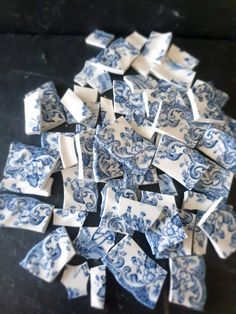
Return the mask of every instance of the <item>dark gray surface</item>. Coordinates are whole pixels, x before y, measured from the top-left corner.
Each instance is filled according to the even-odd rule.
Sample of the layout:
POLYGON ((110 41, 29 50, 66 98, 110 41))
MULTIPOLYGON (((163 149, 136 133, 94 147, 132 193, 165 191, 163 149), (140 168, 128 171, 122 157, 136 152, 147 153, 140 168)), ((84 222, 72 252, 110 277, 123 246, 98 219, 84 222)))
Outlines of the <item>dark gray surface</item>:
MULTIPOLYGON (((61 95, 67 88, 72 86, 74 76, 81 68, 85 60, 93 56, 98 50, 85 44, 82 36, 48 36, 0 35, 0 150, 0 174, 3 171, 10 143, 15 140, 30 144, 39 144, 39 136, 25 136, 24 129, 23 95, 48 80, 54 80, 61 95)), ((65 289, 58 281, 48 284, 26 272, 18 264, 32 246, 42 239, 45 235, 23 230, 0 229, 0 314, 43 314, 48 313, 59 314, 82 313, 155 313, 135 301, 133 297, 119 286, 108 271, 106 307, 104 311, 98 311, 90 308, 89 297, 83 297, 68 302, 65 289)), ((197 77, 204 80, 212 80, 217 87, 229 93, 231 98, 226 107, 226 111, 236 118, 236 59, 236 43, 229 41, 218 41, 179 39, 173 41, 183 48, 192 53, 201 60, 197 70, 197 77)), ((209 244, 207 258, 207 279, 208 296, 205 313, 214 314, 231 314, 236 313, 236 254, 225 260, 220 260, 209 244)), ((155 312, 169 314, 185 314, 198 313, 188 309, 168 303, 168 297, 169 277, 168 277, 157 306, 155 312)), ((40 198, 51 202, 58 206, 62 206, 63 194, 61 176, 57 173, 52 198, 40 198)), ((135 238, 148 255, 150 251, 144 238, 136 233, 135 238)), ((90 213, 85 225, 95 225, 98 221, 98 214, 90 213)), ((234 205, 236 198, 234 185, 230 198, 230 203, 234 205)), ((70 228, 69 232, 72 238, 76 235, 77 229, 70 228)), ((81 263, 83 258, 75 258, 72 263, 81 263)), ((72 130, 73 128, 63 127, 63 130, 72 130)), ((54 228, 51 225, 47 233, 54 228)), ((159 263, 166 267, 166 262, 159 263)))
POLYGON ((146 35, 152 30, 156 30, 162 32, 173 30, 176 36, 195 38, 210 38, 231 39, 236 38, 236 4, 235 0, 199 0, 195 1, 185 0, 82 0, 33 0, 29 1, 25 0, 9 0, 7 1, 0 1, 1 6, 0 15, 0 32, 10 32, 42 34, 42 33, 53 34, 73 34, 86 35, 96 27, 108 30, 117 34, 121 34, 137 30, 146 35))

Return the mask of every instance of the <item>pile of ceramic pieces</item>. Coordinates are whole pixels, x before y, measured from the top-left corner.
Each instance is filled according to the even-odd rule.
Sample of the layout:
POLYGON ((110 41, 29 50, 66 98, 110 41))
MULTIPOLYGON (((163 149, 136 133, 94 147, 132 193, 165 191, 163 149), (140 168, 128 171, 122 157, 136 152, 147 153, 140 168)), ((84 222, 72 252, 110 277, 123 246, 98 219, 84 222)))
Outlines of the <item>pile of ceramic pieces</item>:
POLYGON ((53 281, 65 267, 60 282, 66 287, 69 299, 87 295, 87 284, 90 276, 90 286, 91 306, 99 308, 104 308, 106 285, 106 268, 115 276, 116 280, 140 302, 151 309, 155 307, 167 273, 156 261, 169 258, 170 285, 169 302, 183 305, 193 309, 202 310, 206 300, 205 267, 204 257, 209 239, 220 258, 226 258, 236 250, 236 217, 232 207, 226 203, 236 167, 236 121, 225 114, 223 108, 229 96, 208 83, 198 79, 193 83, 196 73, 193 69, 199 63, 197 58, 171 44, 172 34, 152 32, 148 39, 136 32, 125 38, 114 39, 114 35, 96 30, 85 39, 87 43, 102 48, 96 57, 86 61, 82 70, 74 77, 74 90, 68 89, 60 100, 53 82, 47 82, 25 96, 25 131, 27 135, 41 134, 41 147, 30 146, 15 142, 11 144, 1 186, 5 194, 0 194, 0 222, 2 226, 45 232, 53 214, 53 225, 60 225, 30 250, 20 265, 34 275, 48 282, 53 281), (6 191, 50 197, 53 182, 52 173, 62 171, 64 191, 64 202, 61 209, 31 197, 6 193, 6 191), (99 192, 101 194, 100 222, 97 227, 83 226, 90 212, 97 212, 99 192), (150 258, 133 239, 133 233, 144 233, 155 260, 150 258), (80 265, 74 266, 67 264, 77 254, 88 260, 97 260, 98 266, 89 268, 87 261, 80 265), (64 123, 75 124, 75 132, 67 133, 47 131, 64 123), (177 208, 175 198, 181 193, 181 189, 176 190, 176 180, 183 186, 184 198, 181 208, 177 208), (72 242, 64 226, 80 228, 77 236, 72 242), (130 67, 139 74, 132 73, 112 82, 111 74, 123 75, 130 67), (102 94, 113 89, 113 100, 103 96, 97 102, 98 94, 102 94), (117 234, 125 236, 117 243, 117 234))

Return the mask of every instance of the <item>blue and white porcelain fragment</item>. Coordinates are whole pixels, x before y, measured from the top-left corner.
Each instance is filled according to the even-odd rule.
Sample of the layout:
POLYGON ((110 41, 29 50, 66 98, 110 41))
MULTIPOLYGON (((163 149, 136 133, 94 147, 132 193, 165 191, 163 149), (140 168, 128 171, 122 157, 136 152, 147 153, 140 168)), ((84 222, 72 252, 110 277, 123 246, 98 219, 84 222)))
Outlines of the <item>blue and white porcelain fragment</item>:
POLYGON ((114 246, 106 256, 101 259, 103 263, 113 274, 120 285, 129 292, 141 303, 149 308, 154 309, 160 294, 167 272, 153 260, 149 258, 130 236, 125 236, 121 241, 114 246))
POLYGON ((177 90, 176 92, 176 99, 171 99, 170 103, 163 103, 160 109, 158 116, 155 120, 156 129, 158 133, 165 134, 169 135, 186 144, 188 147, 193 148, 195 147, 203 135, 207 128, 207 124, 200 124, 193 121, 193 116, 192 112, 188 106, 184 102, 177 90))
POLYGON ((167 58, 163 58, 160 62, 160 63, 155 65, 151 70, 151 74, 158 78, 162 80, 164 80, 182 89, 187 91, 191 86, 193 81, 196 74, 196 72, 192 70, 183 67, 177 64, 176 64, 167 58))
POLYGON ((48 282, 52 282, 58 275, 64 266, 71 260, 75 253, 72 243, 65 228, 64 227, 60 227, 48 234, 47 237, 35 245, 27 254, 24 259, 20 262, 20 266, 21 266, 29 272, 38 277, 48 282))
POLYGON ((54 84, 52 81, 50 81, 45 83, 39 87, 35 90, 25 95, 24 101, 25 119, 25 131, 27 135, 35 134, 39 134, 53 128, 57 127, 65 122, 65 114, 54 84))
POLYGON ((98 227, 87 227, 87 226, 81 228, 76 238, 74 239, 73 243, 76 254, 82 256, 87 259, 99 259, 105 255, 115 243, 115 233, 112 231, 104 228, 98 227))
MULTIPOLYGON (((59 139, 60 133, 58 132, 45 132, 41 134, 41 147, 52 151, 52 152, 55 156, 56 157, 60 156, 59 147, 59 139)), ((56 172, 61 171, 62 167, 62 163, 60 157, 55 168, 53 172, 56 172)))
POLYGON ((119 177, 123 175, 123 172, 121 163, 110 155, 109 152, 100 145, 96 139, 93 144, 93 171, 95 182, 104 182, 113 178, 115 178, 119 177))
POLYGON ((199 142, 196 148, 203 153, 208 156, 218 164, 229 171, 236 172, 236 139, 221 131, 216 128, 209 126, 208 128, 199 142))
POLYGON ((127 189, 122 186, 123 185, 110 187, 109 186, 106 188, 104 196, 104 198, 105 196, 104 207, 101 214, 101 218, 99 226, 117 232, 125 234, 133 234, 133 230, 125 223, 124 219, 120 216, 119 211, 119 200, 122 195, 128 198, 132 199, 137 200, 137 196, 134 190, 132 189, 127 189))
POLYGON ((220 258, 226 258, 236 251, 236 240, 235 242, 236 234, 236 215, 234 210, 232 206, 222 203, 217 207, 213 206, 203 215, 198 223, 198 225, 201 229, 205 233, 215 249, 220 258))
POLYGON ((191 70, 193 69, 198 65, 199 61, 197 58, 191 55, 187 52, 183 50, 176 46, 177 45, 172 44, 169 49, 167 54, 167 58, 169 59, 176 64, 177 64, 183 67, 191 70))
POLYGON ((140 55, 132 62, 131 67, 137 72, 141 75, 146 76, 148 76, 151 70, 155 65, 151 60, 141 55, 140 55))
POLYGON ((160 215, 162 210, 162 207, 161 209, 155 206, 148 204, 144 203, 121 196, 119 200, 119 214, 124 220, 127 226, 131 229, 144 233, 150 228, 160 215))
POLYGON ((184 239, 182 241, 175 244, 169 247, 162 251, 157 251, 155 255, 156 259, 162 259, 179 257, 184 256, 189 256, 193 254, 192 250, 193 238, 193 234, 196 223, 196 215, 194 212, 190 211, 183 210, 179 210, 177 218, 180 218, 181 223, 183 227, 184 232, 183 237, 184 235, 184 239))
POLYGON ((125 41, 129 43, 133 46, 139 50, 143 47, 147 40, 148 39, 136 31, 135 31, 129 35, 125 38, 125 41))
POLYGON ((59 151, 62 164, 63 168, 65 169, 73 166, 77 164, 78 162, 78 160, 75 147, 75 134, 73 133, 60 133, 58 141, 59 143, 59 151))
POLYGON ((117 113, 127 115, 133 111, 141 112, 145 112, 145 101, 143 91, 136 91, 132 92, 129 86, 124 81, 120 80, 114 80, 113 82, 113 86, 114 108, 114 112, 117 113))
POLYGON ((90 268, 90 303, 91 307, 93 307, 97 309, 104 309, 105 302, 106 288, 106 269, 105 265, 101 265, 90 268))
POLYGON ((142 91, 146 89, 151 90, 155 89, 156 88, 158 83, 157 80, 150 76, 136 75, 125 75, 124 78, 125 83, 128 85, 132 93, 134 93, 134 91, 142 91))
POLYGON ((114 40, 111 44, 97 55, 91 62, 96 66, 106 71, 116 74, 123 75, 130 65, 139 54, 139 49, 135 48, 133 45, 126 41, 122 38, 117 38, 119 39, 114 40))
POLYGON ((88 215, 88 212, 79 210, 74 207, 70 207, 72 208, 54 208, 53 213, 53 225, 63 226, 74 227, 79 228, 77 227, 82 227, 88 215))
POLYGON ((132 172, 132 170, 124 165, 123 166, 123 178, 124 186, 127 187, 138 187, 141 185, 150 185, 157 184, 158 182, 157 172, 155 167, 154 166, 150 166, 145 174, 146 175, 138 175, 132 172))
POLYGON ((87 262, 83 263, 83 264, 75 266, 70 265, 66 265, 66 266, 61 279, 60 282, 63 284, 67 291, 68 299, 74 299, 79 297, 86 296, 88 293, 87 288, 90 272, 87 262))
POLYGON ((171 277, 170 281, 169 302, 185 306, 194 310, 203 311, 206 300, 206 287, 205 278, 206 270, 204 258, 201 256, 191 256, 187 257, 181 257, 169 260, 170 271, 171 277))
POLYGON ((52 212, 54 206, 40 201, 34 198, 30 197, 22 196, 18 196, 11 194, 0 194, 0 226, 3 227, 17 228, 39 232, 45 232, 51 218, 52 212))
POLYGON ((173 182, 173 179, 168 175, 164 173, 159 175, 158 176, 158 182, 160 191, 162 194, 173 195, 177 196, 178 195, 177 191, 173 182))
POLYGON ((172 38, 172 34, 171 32, 167 33, 160 33, 152 31, 149 36, 147 40, 141 55, 149 59, 154 63, 156 63, 162 59, 166 54, 171 42, 172 38))
POLYGON ((113 103, 112 100, 102 97, 100 97, 101 115, 101 121, 103 126, 107 125, 108 124, 112 124, 115 120, 116 119, 113 107, 113 103))
POLYGON ((93 59, 89 60, 91 61, 86 61, 84 67, 81 72, 80 72, 74 77, 74 81, 79 84, 83 86, 87 84, 91 86, 92 88, 96 90, 101 94, 111 89, 112 89, 112 83, 111 79, 110 74, 102 69, 97 67, 96 65, 92 64, 93 59))
POLYGON ((145 191, 141 191, 141 202, 154 206, 160 211, 160 215, 151 227, 146 231, 145 235, 147 240, 154 255, 165 250, 170 247, 184 240, 187 236, 183 228, 178 212, 175 202, 174 196, 167 195, 163 195, 155 192, 145 191))
POLYGON ((71 119, 71 115, 75 122, 77 123, 81 123, 90 117, 92 114, 87 105, 70 89, 67 89, 66 93, 65 93, 61 99, 61 102, 67 111, 70 114, 69 119, 71 119))
POLYGON ((230 187, 231 187, 234 175, 234 173, 227 170, 209 160, 208 162, 209 166, 209 167, 203 174, 199 180, 196 184, 194 188, 197 191, 206 195, 212 199, 217 199, 221 197, 222 195, 222 197, 227 199, 230 191, 230 187))
POLYGON ((64 191, 64 195, 63 210, 70 210, 74 209, 79 211, 92 212, 96 212, 97 210, 98 193, 97 184, 90 180, 82 180, 78 179, 78 170, 76 166, 62 170, 64 191))
POLYGON ((74 93, 87 104, 89 103, 93 103, 97 102, 98 96, 98 92, 97 90, 93 88, 80 86, 78 85, 74 85, 74 93))
POLYGON ((43 191, 47 191, 48 187, 50 192, 52 181, 49 179, 56 166, 58 161, 58 157, 57 157, 49 150, 39 147, 26 145, 21 143, 13 142, 10 146, 6 164, 3 175, 3 179, 0 187, 14 192, 32 194, 36 194, 44 195, 43 191), (40 194, 40 189, 43 192, 40 194))
POLYGON ((86 37, 85 42, 90 45, 97 46, 95 47, 103 48, 103 49, 109 45, 110 43, 115 37, 113 34, 103 31, 104 30, 95 29, 93 32, 86 37))
POLYGON ((92 116, 86 120, 82 123, 78 124, 76 124, 75 132, 78 133, 79 133, 90 130, 91 129, 95 129, 95 128, 97 124, 100 108, 100 103, 96 103, 98 102, 94 103, 87 103, 87 105, 89 109, 92 113, 92 116))
POLYGON ((80 133, 75 136, 75 140, 78 157, 78 179, 82 180, 85 179, 94 179, 93 168, 93 161, 94 157, 93 154, 93 146, 95 138, 95 129, 90 129, 89 131, 85 131, 80 133))
POLYGON ((195 185, 199 180, 204 173, 209 167, 208 160, 196 150, 189 148, 182 143, 166 135, 162 135, 159 144, 157 151, 152 162, 154 166, 165 172, 183 185, 189 190, 193 189, 195 185))
POLYGON ((119 117, 113 124, 109 125, 98 133, 95 138, 98 140, 99 144, 104 146, 113 157, 133 170, 134 173, 141 174, 145 174, 149 167, 151 163, 153 157, 156 151, 156 147, 150 142, 139 135, 131 128, 130 124, 126 121, 124 117, 119 117))
POLYGON ((187 94, 190 101, 195 120, 202 123, 216 123, 223 119, 223 113, 221 110, 221 106, 228 100, 227 96, 217 93, 213 86, 206 82, 197 79, 192 88, 188 90, 187 94))

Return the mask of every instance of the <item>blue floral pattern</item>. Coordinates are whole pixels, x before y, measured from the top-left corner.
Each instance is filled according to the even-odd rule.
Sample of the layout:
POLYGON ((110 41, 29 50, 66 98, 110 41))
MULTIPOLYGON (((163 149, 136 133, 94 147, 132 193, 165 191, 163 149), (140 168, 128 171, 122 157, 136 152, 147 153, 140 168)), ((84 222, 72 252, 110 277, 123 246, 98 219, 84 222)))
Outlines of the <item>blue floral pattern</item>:
POLYGON ((145 112, 145 106, 143 92, 141 91, 136 91, 132 92, 130 88, 124 81, 120 80, 115 80, 113 83, 114 106, 114 111, 117 113, 127 115, 131 113, 132 111, 145 112))
POLYGON ((186 238, 186 234, 183 228, 181 220, 179 216, 174 197, 167 195, 162 195, 158 193, 154 192, 145 191, 141 191, 141 201, 146 204, 149 204, 161 209, 161 213, 157 219, 154 223, 151 228, 146 231, 145 235, 148 242, 154 255, 169 248, 178 243, 182 241, 186 238))
POLYGON ((165 174, 162 174, 158 175, 158 180, 160 191, 163 194, 174 195, 178 195, 177 191, 173 182, 173 179, 168 175, 164 173, 165 174))
POLYGON ((109 45, 110 42, 114 39, 114 35, 110 33, 104 31, 102 30, 96 29, 85 39, 86 43, 102 48, 104 48, 109 45))
POLYGON ((53 224, 56 225, 74 227, 82 227, 88 215, 88 212, 79 210, 76 209, 76 207, 73 207, 64 209, 62 208, 58 208, 54 209, 53 216, 53 224))
POLYGON ((189 257, 182 257, 169 260, 171 277, 170 292, 169 297, 169 301, 176 304, 183 305, 192 309, 203 311, 206 300, 206 290, 205 275, 206 271, 204 258, 200 256, 191 256, 189 257))
POLYGON ((132 170, 124 165, 123 166, 124 176, 123 180, 124 184, 127 188, 130 187, 137 187, 141 185, 147 185, 156 184, 158 181, 157 175, 156 168, 152 166, 150 166, 145 174, 146 175, 138 175, 132 172, 132 170))
POLYGON ((102 261, 113 274, 118 282, 122 286, 128 291, 140 302, 144 305, 150 308, 154 308, 159 297, 163 283, 165 279, 167 272, 154 261, 145 254, 142 250, 130 236, 125 236, 119 243, 114 246, 106 256, 102 258, 102 261))
POLYGON ((42 148, 34 146, 28 146, 24 144, 20 143, 13 142, 10 146, 9 152, 6 164, 4 171, 4 177, 2 181, 2 186, 7 189, 13 191, 17 192, 21 192, 21 188, 29 188, 29 192, 33 193, 31 188, 43 188, 47 182, 56 165, 58 160, 53 153, 49 150, 42 148))
POLYGON ((45 232, 51 217, 52 211, 54 206, 49 204, 44 203, 32 197, 18 196, 10 194, 0 194, 0 226, 5 227, 19 228, 39 232, 45 232))
POLYGON ((151 76, 135 75, 126 75, 125 77, 124 75, 124 80, 128 85, 133 93, 135 91, 133 90, 138 90, 149 89, 153 90, 157 87, 158 83, 156 79, 152 78, 151 76))
POLYGON ((37 244, 29 251, 24 259, 20 262, 20 266, 21 266, 34 275, 48 282, 52 282, 57 276, 64 266, 75 254, 74 248, 65 228, 61 227, 55 230, 49 234, 46 238, 37 244))
POLYGON ((112 231, 99 227, 82 227, 79 232, 77 236, 74 240, 73 243, 76 253, 77 254, 87 259, 98 259, 104 256, 115 243, 115 233, 112 231))
POLYGON ((198 151, 190 149, 182 143, 166 135, 163 135, 160 140, 157 152, 153 159, 152 164, 161 170, 165 172, 170 176, 173 177, 188 189, 191 190, 210 166, 208 160, 202 155, 198 151), (176 165, 174 168, 174 164, 176 165))
POLYGON ((149 166, 156 151, 156 147, 150 142, 139 135, 131 128, 129 124, 124 117, 121 117, 112 124, 103 129, 100 133, 96 135, 96 138, 100 144, 105 147, 112 156, 122 163, 127 165, 134 173, 141 174, 145 174, 149 166))

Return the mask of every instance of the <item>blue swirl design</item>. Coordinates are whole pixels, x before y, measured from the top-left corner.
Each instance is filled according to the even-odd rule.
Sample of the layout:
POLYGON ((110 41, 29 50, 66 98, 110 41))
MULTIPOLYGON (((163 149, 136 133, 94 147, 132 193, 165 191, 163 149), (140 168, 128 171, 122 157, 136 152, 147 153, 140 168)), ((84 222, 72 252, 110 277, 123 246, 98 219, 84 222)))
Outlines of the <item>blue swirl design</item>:
POLYGON ((162 285, 166 276, 166 271, 163 269, 155 262, 146 255, 136 243, 132 240, 130 236, 126 236, 104 257, 102 259, 103 264, 106 265, 113 274, 118 282, 140 302, 144 305, 150 308, 154 308, 159 297, 162 285), (132 252, 131 256, 129 252, 132 252))
POLYGON ((10 178, 15 179, 16 188, 18 181, 23 182, 34 188, 38 187, 39 188, 43 187, 47 178, 48 174, 50 174, 56 165, 57 159, 54 154, 49 150, 42 148, 34 146, 28 146, 24 144, 13 142, 10 146, 9 153, 4 171, 4 178, 10 178))
MULTIPOLYGON (((2 226, 34 230, 34 226, 42 225, 42 232, 43 232, 48 223, 52 213, 53 206, 45 203, 43 203, 38 200, 34 198, 28 197, 21 197, 10 194, 0 194, 0 225, 2 226)), ((35 231, 39 231, 36 228, 35 231)))
POLYGON ((49 234, 46 238, 37 244, 29 251, 24 259, 20 263, 20 265, 34 275, 43 279, 48 282, 52 281, 56 278, 60 271, 67 262, 72 258, 74 254, 74 250, 70 239, 64 227, 60 227, 55 230, 49 234))
POLYGON ((177 304, 186 306, 193 309, 203 311, 206 300, 205 267, 204 257, 199 256, 192 256, 188 257, 182 257, 169 260, 170 265, 171 279, 170 302, 177 304))

